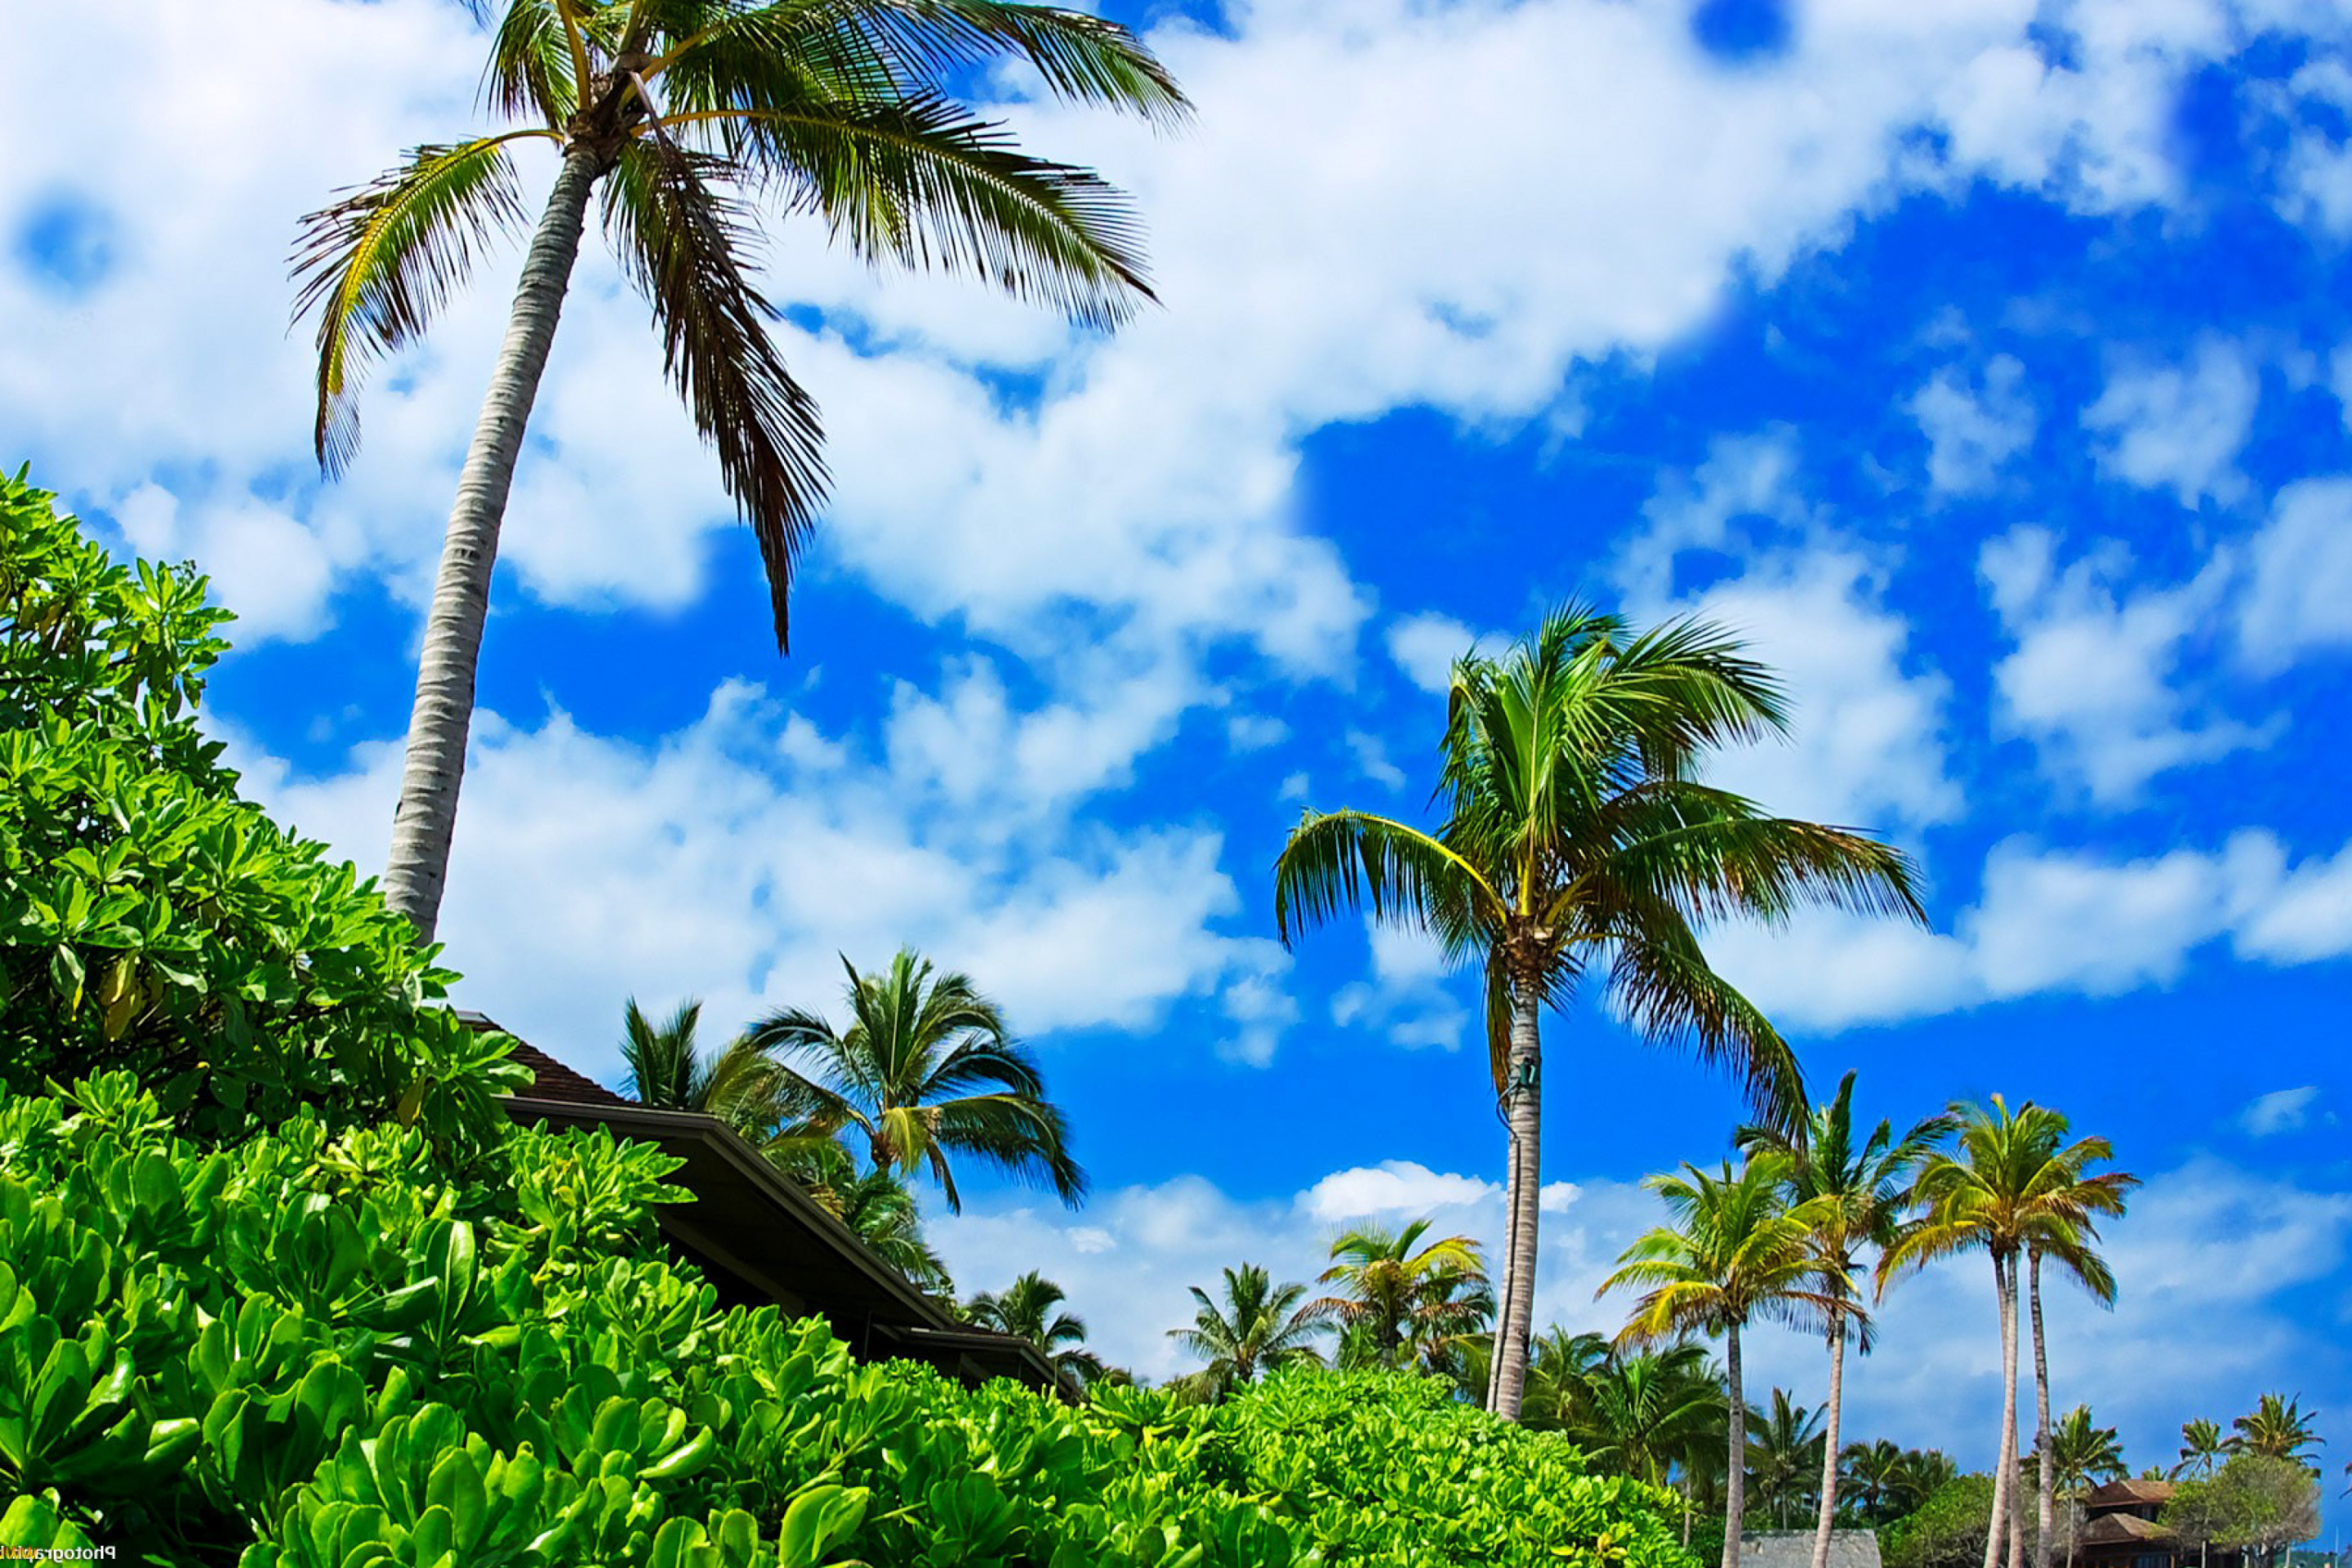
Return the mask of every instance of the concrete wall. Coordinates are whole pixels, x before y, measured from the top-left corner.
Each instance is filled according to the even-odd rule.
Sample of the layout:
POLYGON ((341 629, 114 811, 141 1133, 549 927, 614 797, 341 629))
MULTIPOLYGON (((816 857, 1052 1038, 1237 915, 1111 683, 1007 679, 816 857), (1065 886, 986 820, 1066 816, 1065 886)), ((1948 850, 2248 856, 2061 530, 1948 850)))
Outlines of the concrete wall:
MULTIPOLYGON (((1810 1531, 1778 1531, 1743 1533, 1741 1544, 1741 1568, 1810 1568, 1815 1534, 1810 1531)), ((1830 1568, 1883 1568, 1875 1532, 1868 1530, 1833 1530, 1830 1545, 1830 1568)))

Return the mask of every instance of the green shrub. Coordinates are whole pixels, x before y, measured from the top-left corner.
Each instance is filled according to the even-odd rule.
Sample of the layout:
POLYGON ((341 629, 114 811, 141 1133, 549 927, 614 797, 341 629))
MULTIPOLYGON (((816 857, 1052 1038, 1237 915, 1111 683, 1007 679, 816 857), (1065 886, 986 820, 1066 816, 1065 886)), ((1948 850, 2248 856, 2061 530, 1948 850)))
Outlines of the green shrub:
POLYGON ((194 721, 208 669, 226 646, 217 633, 227 614, 205 603, 205 581, 189 567, 115 564, 22 475, 0 478, 0 1088, 22 1094, 112 1067, 136 1071, 185 1132, 209 1142, 240 1136, 313 1104, 341 1126, 393 1116, 424 1120, 446 1149, 464 1153, 495 1134, 494 1094, 523 1075, 503 1060, 508 1043, 472 1036, 437 1002, 451 977, 412 947, 409 928, 347 864, 331 863, 320 845, 282 831, 247 801, 194 721))
POLYGON ((857 1366, 821 1322, 714 1307, 710 1289, 659 1258, 649 1218, 673 1162, 650 1146, 520 1129, 467 1181, 446 1177, 421 1131, 390 1125, 334 1134, 306 1115, 234 1147, 205 1150, 175 1134, 152 1098, 119 1073, 0 1108, 0 1544, 107 1541, 132 1560, 289 1568, 389 1564, 710 1563, 1168 1568, 1559 1563, 1684 1568, 1654 1491, 1590 1475, 1565 1439, 1504 1426, 1399 1373, 1288 1376, 1211 1410, 1152 1391, 1114 1390, 1083 1411, 1003 1382, 968 1392, 916 1365, 857 1366))
POLYGON ((1885 1568, 1961 1568, 1981 1561, 1990 1520, 1994 1482, 1989 1475, 1974 1474, 1958 1477, 1933 1491, 1914 1512, 1878 1530, 1885 1568))

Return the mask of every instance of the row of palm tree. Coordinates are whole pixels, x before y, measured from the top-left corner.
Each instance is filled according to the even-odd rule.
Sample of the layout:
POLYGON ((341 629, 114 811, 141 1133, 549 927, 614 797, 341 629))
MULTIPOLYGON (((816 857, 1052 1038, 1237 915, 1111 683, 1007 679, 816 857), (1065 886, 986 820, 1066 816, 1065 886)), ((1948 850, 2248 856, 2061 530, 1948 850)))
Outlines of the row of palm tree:
POLYGON ((699 1042, 701 1004, 690 1000, 657 1021, 631 1000, 625 1008, 622 1047, 629 1093, 647 1106, 712 1115, 741 1133, 918 1285, 939 1295, 953 1293, 946 1269, 926 1241, 909 1178, 928 1173, 951 1212, 961 1210, 957 1172, 964 1161, 1046 1186, 1073 1206, 1083 1198, 1087 1181, 1071 1153, 1066 1119, 1049 1099, 1034 1056, 1013 1037, 999 1009, 961 973, 940 972, 910 950, 900 950, 880 972, 862 972, 845 960, 847 1018, 839 1027, 812 1010, 787 1008, 770 1013, 713 1051, 699 1042))
POLYGON ((2041 1288, 2045 1259, 2103 1301, 2113 1301, 2116 1281, 2095 1248, 2098 1219, 2121 1213, 2135 1176, 2092 1169, 2113 1159, 2104 1138, 2072 1138, 2066 1118, 2043 1106, 1958 1103, 1897 1137, 1887 1121, 1858 1134, 1850 1073, 1831 1103, 1789 1123, 1743 1127, 1734 1140, 1742 1155, 1711 1173, 1690 1165, 1646 1183, 1665 1202, 1670 1220, 1635 1240, 1601 1289, 1643 1291, 1619 1341, 1627 1344, 1681 1342, 1699 1334, 1724 1340, 1727 1411, 1724 1568, 1738 1568, 1748 1447, 1741 1332, 1759 1319, 1821 1331, 1829 1352, 1829 1395, 1822 1415, 1813 1568, 1825 1568, 1836 1511, 1845 1344, 1867 1351, 1874 1323, 1861 1289, 1865 1249, 1876 1253, 1870 1273, 1875 1300, 1902 1274, 1938 1258, 1980 1250, 1992 1260, 2001 1334, 2001 1430, 1984 1564, 2022 1568, 2025 1537, 2016 1449, 2018 1306, 2021 1282, 2030 1305, 2037 1405, 2038 1568, 2049 1568, 2054 1534, 2055 1461, 2041 1288))

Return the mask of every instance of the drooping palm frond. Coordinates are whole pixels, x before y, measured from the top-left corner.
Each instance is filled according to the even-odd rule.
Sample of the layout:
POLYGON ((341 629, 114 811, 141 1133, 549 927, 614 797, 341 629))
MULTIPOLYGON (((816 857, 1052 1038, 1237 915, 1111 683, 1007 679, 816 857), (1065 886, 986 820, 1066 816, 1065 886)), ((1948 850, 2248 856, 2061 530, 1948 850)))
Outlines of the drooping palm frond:
POLYGON ((625 150, 606 181, 605 220, 627 274, 649 302, 664 340, 665 370, 684 397, 698 430, 717 452, 724 484, 759 540, 779 649, 788 645, 788 592, 799 551, 815 519, 828 483, 816 405, 791 374, 767 330, 773 312, 749 279, 747 250, 754 239, 749 212, 723 188, 730 169, 722 161, 689 152, 659 136, 637 140, 625 150))
POLYGON ((494 24, 491 56, 485 68, 481 94, 485 107, 509 119, 533 119, 559 132, 578 108, 579 85, 572 40, 556 0, 509 0, 494 24))
POLYGON ((1708 965, 1694 935, 1662 919, 1644 922, 1640 939, 1617 942, 1608 960, 1606 994, 1609 1005, 1648 1041, 1683 1047, 1704 1064, 1738 1074, 1753 1113, 1773 1127, 1789 1128, 1805 1114, 1806 1094, 1801 1070, 1792 1049, 1759 1009, 1708 965))
POLYGON ((926 96, 872 102, 853 100, 732 113, 711 121, 718 145, 730 163, 789 204, 822 216, 835 237, 866 260, 981 277, 1018 300, 1046 306, 1091 329, 1114 328, 1152 296, 1141 254, 1139 226, 1129 199, 1087 169, 1028 156, 1001 125, 977 118, 944 98, 926 96))
POLYGON ((317 395, 314 443, 319 462, 331 477, 344 470, 359 445, 357 395, 369 365, 423 334, 489 241, 520 229, 524 217, 509 148, 515 140, 549 134, 535 129, 414 149, 404 163, 302 220, 291 262, 297 285, 296 320, 319 312, 317 395))
POLYGON ((1480 925, 1497 925, 1504 911, 1501 896, 1468 860, 1437 838, 1393 820, 1358 811, 1307 815, 1294 830, 1276 867, 1276 917, 1278 934, 1286 946, 1344 909, 1364 908, 1376 921, 1429 930, 1451 949, 1480 925))

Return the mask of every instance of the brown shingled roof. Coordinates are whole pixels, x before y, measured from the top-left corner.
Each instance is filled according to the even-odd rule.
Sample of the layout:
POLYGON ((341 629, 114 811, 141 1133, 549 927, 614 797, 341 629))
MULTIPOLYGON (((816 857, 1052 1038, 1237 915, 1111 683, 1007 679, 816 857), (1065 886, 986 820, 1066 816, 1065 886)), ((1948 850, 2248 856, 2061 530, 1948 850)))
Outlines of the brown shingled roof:
POLYGON ((2140 1505, 2160 1505, 2171 1500, 2175 1491, 2174 1486, 2167 1481, 2132 1478, 2119 1478, 2104 1484, 2085 1494, 2081 1500, 2086 1510, 2095 1511, 2100 1509, 2140 1505))
MULTIPOLYGON (((595 1107, 632 1105, 632 1100, 592 1080, 546 1053, 517 1038, 510 1057, 532 1071, 534 1081, 527 1095, 531 1100, 595 1107)), ((509 1033, 482 1013, 460 1009, 456 1016, 468 1027, 481 1033, 509 1033)))

